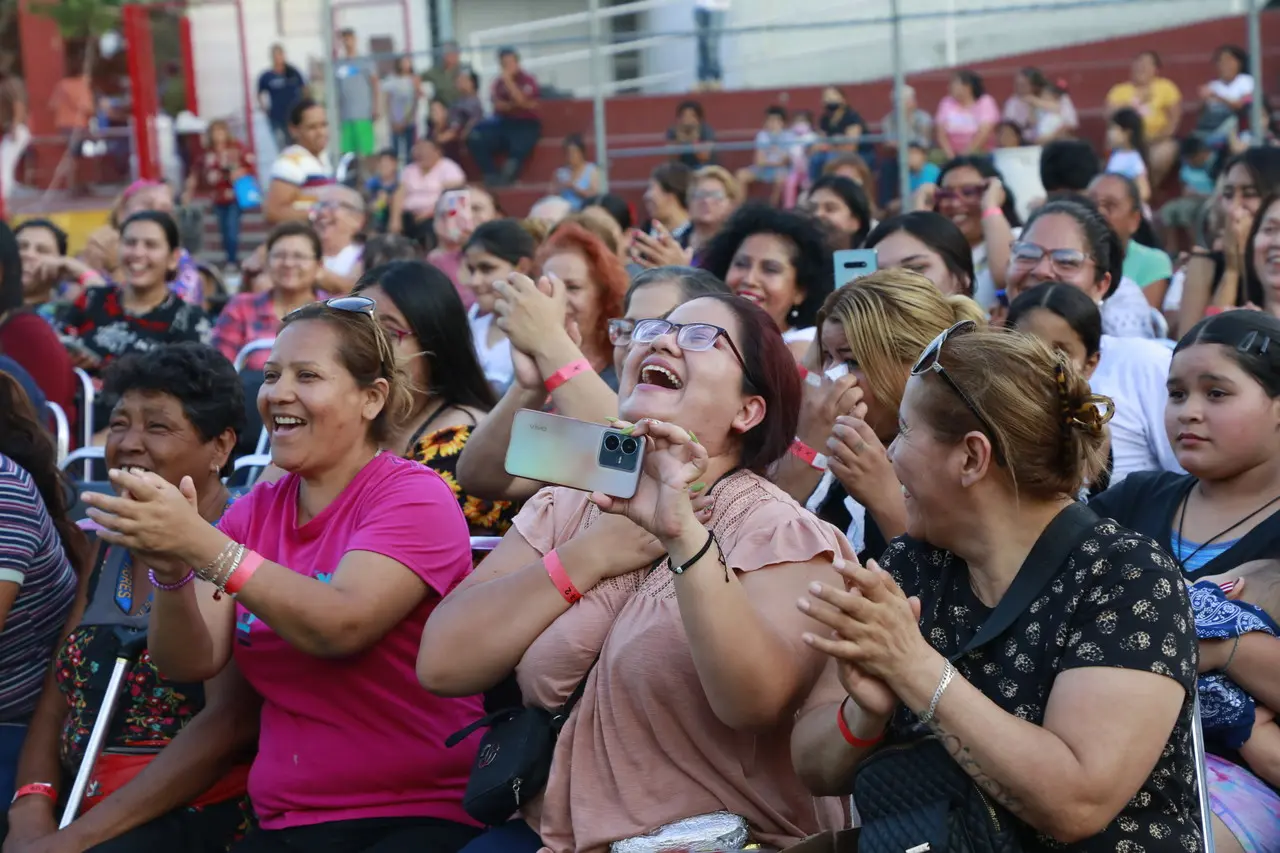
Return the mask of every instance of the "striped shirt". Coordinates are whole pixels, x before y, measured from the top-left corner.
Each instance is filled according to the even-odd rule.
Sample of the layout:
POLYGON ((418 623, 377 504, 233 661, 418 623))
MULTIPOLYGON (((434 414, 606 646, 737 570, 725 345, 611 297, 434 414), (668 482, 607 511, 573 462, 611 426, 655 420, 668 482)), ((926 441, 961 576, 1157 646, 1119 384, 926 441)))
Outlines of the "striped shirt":
POLYGON ((64 551, 45 504, 29 473, 8 457, 0 453, 0 583, 18 584, 20 589, 0 632, 0 722, 23 721, 34 710, 49 663, 77 590, 77 577, 64 551))

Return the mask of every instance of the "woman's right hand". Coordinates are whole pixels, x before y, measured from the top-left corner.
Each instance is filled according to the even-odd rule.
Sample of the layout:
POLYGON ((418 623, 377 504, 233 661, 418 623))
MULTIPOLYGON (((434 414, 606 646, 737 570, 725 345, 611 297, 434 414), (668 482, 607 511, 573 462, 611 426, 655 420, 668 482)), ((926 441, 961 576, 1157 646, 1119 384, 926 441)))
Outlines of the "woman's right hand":
POLYGON ((934 210, 936 205, 936 195, 938 188, 936 184, 929 183, 925 183, 918 188, 913 196, 912 205, 912 210, 934 210))
POLYGON ((1224 226, 1223 247, 1227 269, 1237 273, 1243 271, 1245 264, 1244 257, 1249 234, 1252 228, 1253 216, 1248 210, 1240 206, 1232 207, 1227 221, 1224 226))
POLYGON ((797 434, 804 443, 823 452, 838 417, 847 415, 862 419, 867 414, 863 391, 859 385, 856 376, 847 374, 834 381, 810 368, 809 376, 820 376, 820 383, 815 386, 807 380, 802 384, 802 398, 797 429, 797 434))
POLYGON ((540 348, 550 340, 565 333, 567 308, 567 293, 564 283, 555 277, 542 276, 536 284, 530 277, 513 272, 506 281, 495 282, 494 287, 497 297, 494 307, 497 325, 507 334, 513 348, 535 357, 540 348))

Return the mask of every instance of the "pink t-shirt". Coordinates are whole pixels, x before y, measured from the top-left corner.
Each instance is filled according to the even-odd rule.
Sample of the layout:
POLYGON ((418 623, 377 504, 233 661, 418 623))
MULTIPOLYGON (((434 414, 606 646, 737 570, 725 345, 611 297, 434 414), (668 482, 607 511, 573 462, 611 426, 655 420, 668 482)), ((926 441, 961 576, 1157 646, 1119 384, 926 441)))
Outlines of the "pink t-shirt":
POLYGON ((418 684, 414 666, 425 621, 442 597, 461 581, 473 566, 467 523, 448 485, 433 470, 385 452, 369 463, 325 510, 301 527, 296 524, 299 478, 291 473, 275 483, 260 485, 229 508, 219 527, 269 560, 326 583, 346 552, 371 551, 397 560, 424 581, 428 595, 410 615, 367 651, 345 659, 319 659, 294 648, 238 603, 234 655, 246 678, 264 699, 258 752, 249 776, 248 791, 263 828, 274 829, 363 818, 428 817, 475 825, 460 805, 479 737, 449 750, 444 739, 483 715, 481 698, 446 699, 431 695, 418 684))
MULTIPOLYGON (((983 124, 997 125, 1001 117, 1000 109, 994 98, 987 93, 971 105, 963 106, 949 95, 944 97, 940 103, 935 120, 939 132, 945 135, 952 150, 956 155, 962 155, 966 153, 983 124)), ((989 150, 994 148, 995 136, 993 132, 988 138, 985 148, 989 150)))
POLYGON ((460 166, 450 158, 441 157, 432 168, 424 172, 416 163, 410 163, 402 172, 400 180, 405 193, 404 209, 419 217, 429 217, 435 214, 437 203, 445 190, 463 186, 466 182, 466 175, 460 166))

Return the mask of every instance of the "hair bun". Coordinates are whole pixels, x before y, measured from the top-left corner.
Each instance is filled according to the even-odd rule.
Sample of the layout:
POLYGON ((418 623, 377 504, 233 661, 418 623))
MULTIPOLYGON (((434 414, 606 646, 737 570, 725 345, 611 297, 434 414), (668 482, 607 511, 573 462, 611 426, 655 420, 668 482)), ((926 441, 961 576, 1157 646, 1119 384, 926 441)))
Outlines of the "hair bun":
POLYGON ((1087 383, 1068 369, 1065 357, 1060 356, 1055 366, 1055 377, 1058 386, 1062 428, 1065 436, 1072 430, 1079 430, 1093 437, 1102 437, 1104 427, 1114 416, 1114 402, 1108 397, 1092 393, 1087 383))

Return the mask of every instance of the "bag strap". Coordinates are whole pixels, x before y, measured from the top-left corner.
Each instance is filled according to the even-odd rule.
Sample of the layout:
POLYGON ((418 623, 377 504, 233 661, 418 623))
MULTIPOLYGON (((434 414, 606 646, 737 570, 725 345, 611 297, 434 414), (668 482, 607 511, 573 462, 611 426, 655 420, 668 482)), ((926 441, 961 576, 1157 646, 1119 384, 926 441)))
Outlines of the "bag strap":
POLYGON ((994 640, 1010 628, 1023 612, 1030 607, 1045 586, 1059 571, 1084 534, 1099 522, 1099 518, 1085 503, 1073 502, 1054 518, 1036 541, 1010 586, 994 610, 960 652, 949 659, 954 662, 961 657, 994 640))
POLYGON ((557 735, 584 694, 588 680, 595 666, 599 662, 600 654, 598 654, 566 701, 552 716, 553 729, 557 735))

